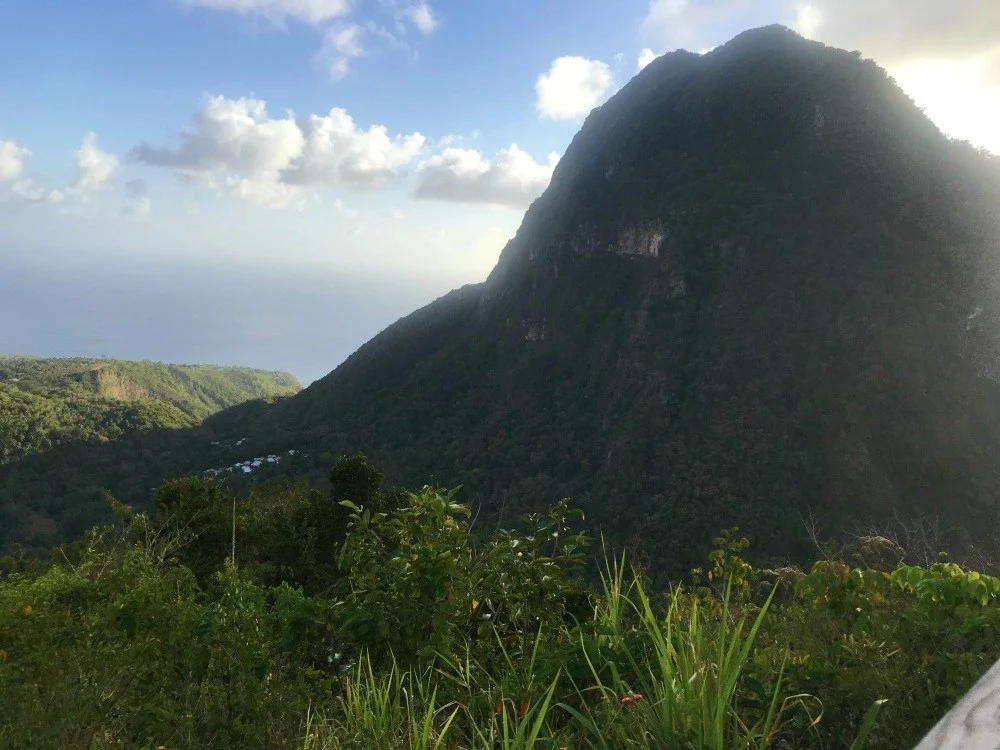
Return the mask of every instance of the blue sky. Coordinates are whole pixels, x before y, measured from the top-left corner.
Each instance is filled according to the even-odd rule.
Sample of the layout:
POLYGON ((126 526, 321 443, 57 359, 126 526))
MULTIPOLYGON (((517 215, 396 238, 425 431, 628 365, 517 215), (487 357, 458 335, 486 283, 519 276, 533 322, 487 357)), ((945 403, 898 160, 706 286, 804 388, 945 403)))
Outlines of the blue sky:
POLYGON ((860 50, 882 63, 944 131, 1000 152, 1000 3, 924 0, 481 0, 99 0, 7 0, 0 10, 0 312, 21 333, 0 332, 0 349, 74 355, 93 345, 103 354, 289 367, 307 381, 331 369, 357 346, 398 316, 459 284, 483 279, 589 110, 627 82, 642 61, 677 47, 706 50, 748 27, 781 21, 820 41, 860 50), (185 328, 200 320, 201 329, 217 333, 185 348, 185 328), (325 319, 343 335, 319 336, 314 319, 325 319), (225 304, 207 305, 208 278, 225 304), (241 298, 254 299, 257 313, 249 315, 241 298))

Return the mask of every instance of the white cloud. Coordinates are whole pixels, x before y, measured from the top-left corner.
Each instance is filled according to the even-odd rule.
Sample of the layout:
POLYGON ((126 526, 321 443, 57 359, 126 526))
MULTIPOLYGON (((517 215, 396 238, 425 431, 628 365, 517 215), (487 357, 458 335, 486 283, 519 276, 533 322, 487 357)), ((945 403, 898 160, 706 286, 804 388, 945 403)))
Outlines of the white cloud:
POLYGON ((15 140, 0 140, 0 182, 12 181, 18 178, 23 172, 25 159, 32 154, 29 150, 19 145, 15 140))
POLYGON ((334 108, 325 116, 311 115, 299 123, 304 139, 304 146, 300 155, 282 171, 282 180, 290 184, 329 184, 346 183, 361 186, 376 186, 384 183, 419 154, 426 140, 419 132, 391 137, 384 125, 372 125, 367 130, 358 128, 345 109, 334 108))
POLYGON ((539 164, 513 143, 509 148, 500 150, 492 159, 484 159, 478 151, 470 149, 448 148, 422 163, 419 168, 414 196, 420 199, 433 199, 453 202, 493 204, 519 208, 527 205, 542 193, 550 181, 558 156, 552 153, 547 164, 539 164))
POLYGON ((76 171, 76 176, 72 184, 73 188, 82 192, 88 192, 102 187, 114 174, 118 167, 118 158, 112 154, 101 150, 97 143, 97 134, 89 131, 84 137, 80 147, 75 153, 76 171))
POLYGON ((536 109, 544 116, 556 119, 575 118, 585 115, 604 100, 611 90, 613 83, 611 71, 607 63, 576 56, 559 57, 552 63, 548 71, 538 76, 536 83, 536 109))
POLYGON ((350 9, 349 0, 182 0, 186 5, 245 14, 260 15, 278 24, 288 18, 311 24, 320 24, 346 14, 350 9))
POLYGON ((641 71, 658 56, 651 48, 643 48, 638 56, 636 72, 641 71))
POLYGON ((300 187, 343 184, 359 187, 377 187, 385 184, 420 153, 426 138, 419 133, 391 136, 383 124, 361 129, 344 109, 334 108, 326 115, 311 115, 296 122, 292 115, 274 120, 268 114, 265 101, 247 98, 233 100, 211 96, 194 116, 194 125, 181 134, 179 146, 173 147, 140 144, 129 154, 134 160, 172 169, 193 183, 225 191, 237 197, 265 207, 282 208, 301 202, 300 187))
POLYGON ((35 180, 29 177, 23 177, 25 161, 32 153, 28 148, 19 145, 15 140, 1 140, 0 145, 0 203, 54 203, 62 201, 65 196, 63 192, 50 189, 38 184, 35 180))
POLYGON ((318 56, 333 80, 339 80, 349 73, 351 59, 366 55, 366 51, 361 42, 363 28, 355 24, 350 26, 338 27, 332 27, 328 29, 324 37, 324 41, 318 56))
POLYGON ((424 34, 429 34, 433 32, 437 26, 438 22, 434 15, 432 10, 428 4, 424 2, 410 6, 404 12, 418 30, 424 34))
POLYGON ((304 146, 304 136, 293 118, 270 119, 263 100, 247 98, 232 100, 219 96, 209 97, 203 106, 194 116, 194 126, 181 134, 181 142, 178 148, 158 147, 143 143, 132 150, 131 155, 135 160, 156 166, 171 167, 182 171, 195 173, 216 171, 263 172, 279 170, 300 154, 304 146))

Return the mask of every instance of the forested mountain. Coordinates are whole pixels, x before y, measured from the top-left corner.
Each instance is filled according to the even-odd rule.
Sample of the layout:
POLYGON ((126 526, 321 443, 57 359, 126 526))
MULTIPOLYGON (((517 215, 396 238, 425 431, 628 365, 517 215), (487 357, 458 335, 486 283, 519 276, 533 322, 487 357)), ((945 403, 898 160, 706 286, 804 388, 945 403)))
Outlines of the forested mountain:
POLYGON ((54 359, 0 354, 0 465, 68 443, 101 443, 130 434, 162 429, 191 427, 217 411, 253 399, 295 394, 302 388, 294 377, 286 373, 197 365, 174 365, 101 359, 63 358, 54 359))
POLYGON ((715 529, 736 524, 753 538, 756 550, 775 558, 806 555, 805 516, 812 516, 831 534, 858 522, 938 516, 950 544, 989 543, 998 528, 1000 421, 999 167, 996 159, 944 137, 876 63, 772 27, 750 31, 704 55, 679 51, 658 58, 588 118, 486 282, 457 290, 387 328, 323 380, 270 408, 225 413, 198 430, 169 435, 170 451, 149 439, 129 440, 70 459, 54 453, 0 472, 0 507, 43 508, 48 517, 95 507, 103 487, 143 506, 156 482, 173 473, 209 468, 199 449, 222 436, 246 436, 249 454, 292 447, 307 450, 315 477, 340 453, 366 452, 397 483, 463 484, 465 497, 495 521, 568 495, 614 543, 625 542, 669 571, 696 563, 715 529))

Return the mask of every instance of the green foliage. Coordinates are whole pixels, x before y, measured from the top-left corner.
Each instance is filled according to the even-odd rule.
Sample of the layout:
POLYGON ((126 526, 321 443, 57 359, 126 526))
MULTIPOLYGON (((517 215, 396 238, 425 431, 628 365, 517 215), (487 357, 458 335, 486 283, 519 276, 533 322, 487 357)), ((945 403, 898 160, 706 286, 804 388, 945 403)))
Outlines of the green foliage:
POLYGON ((0 355, 0 466, 40 452, 68 443, 98 443, 117 440, 127 434, 191 427, 217 411, 245 401, 296 393, 300 386, 290 375, 240 368, 165 365, 160 363, 75 359, 48 359, 0 355))
POLYGON ((180 368, 152 363, 104 362, 20 359, 6 357, 0 360, 0 466, 70 443, 100 443, 118 440, 126 435, 148 433, 158 430, 190 427, 213 412, 268 391, 260 381, 269 376, 251 371, 228 371, 216 368, 180 368))
POLYGON ((348 593, 344 601, 344 625, 357 645, 381 643, 380 659, 392 657, 407 665, 427 661, 435 655, 448 654, 468 636, 482 655, 490 654, 495 658, 528 649, 542 628, 559 626, 585 593, 579 578, 587 537, 573 532, 568 522, 573 515, 565 501, 554 505, 546 515, 536 514, 524 517, 524 532, 499 530, 479 545, 475 544, 468 523, 470 509, 454 500, 457 490, 445 491, 426 487, 418 493, 407 493, 399 508, 389 512, 374 512, 345 500, 341 503, 351 511, 348 533, 339 553, 339 564, 345 572, 348 593))
POLYGON ((68 442, 101 442, 120 439, 125 434, 147 432, 158 429, 176 429, 192 426, 196 421, 171 404, 145 399, 127 402, 95 395, 81 389, 74 389, 55 395, 40 395, 0 381, 0 422, 3 426, 0 436, 0 465, 12 462, 34 453, 41 453, 68 442))
POLYGON ((998 580, 947 562, 924 567, 901 566, 889 571, 851 567, 841 562, 826 560, 815 563, 811 571, 796 583, 794 598, 781 609, 781 617, 769 626, 775 644, 757 653, 756 662, 772 672, 779 660, 786 664, 785 679, 792 690, 820 697, 825 724, 839 730, 828 735, 833 746, 847 746, 863 714, 875 698, 889 698, 870 737, 875 746, 906 747, 914 745, 935 720, 946 712, 1000 655, 1000 607, 996 598, 998 580))
POLYGON ((1000 642, 1000 581, 949 562, 880 570, 821 560, 808 572, 760 570, 746 562, 747 542, 735 529, 723 531, 691 587, 675 583, 658 596, 646 574, 629 568, 623 556, 607 558, 596 590, 581 575, 589 542, 566 500, 523 518, 520 527, 476 534, 456 492, 426 487, 413 494, 384 488, 381 475, 360 455, 338 461, 330 492, 267 485, 240 496, 204 477, 176 480, 159 489, 155 520, 113 501, 114 522, 59 550, 48 567, 6 558, 0 567, 0 747, 399 748, 428 750, 717 748, 767 750, 783 740, 805 750, 910 747, 995 660, 1000 642), (344 509, 344 529, 320 528, 323 511, 344 509))
POLYGON ((470 589, 468 533, 460 519, 468 514, 468 509, 453 500, 454 492, 444 493, 426 488, 418 494, 409 494, 407 503, 395 513, 378 513, 342 500, 351 511, 350 530, 340 552, 339 563, 347 572, 350 592, 345 601, 346 627, 357 645, 375 642, 409 664, 419 660, 426 660, 436 652, 448 649, 467 620, 473 593, 470 589))
MULTIPOLYGON (((204 418, 240 403, 252 413, 248 400, 272 399, 297 393, 299 385, 290 375, 249 369, 85 359, 48 359, 0 355, 0 551, 12 552, 22 548, 37 553, 81 534, 90 525, 105 520, 104 495, 110 490, 148 510, 150 488, 172 477, 207 468, 203 463, 213 453, 222 464, 229 463, 213 434, 195 426, 204 418), (109 465, 100 447, 112 445, 137 451, 127 462, 116 456, 109 465), (72 476, 62 486, 54 480, 68 467, 72 476), (143 472, 156 472, 155 465, 173 467, 152 479, 143 472), (177 461, 191 460, 195 465, 176 473, 177 461), (195 433, 203 438, 192 444, 195 433)), ((218 417, 227 430, 238 426, 238 419, 218 417)))

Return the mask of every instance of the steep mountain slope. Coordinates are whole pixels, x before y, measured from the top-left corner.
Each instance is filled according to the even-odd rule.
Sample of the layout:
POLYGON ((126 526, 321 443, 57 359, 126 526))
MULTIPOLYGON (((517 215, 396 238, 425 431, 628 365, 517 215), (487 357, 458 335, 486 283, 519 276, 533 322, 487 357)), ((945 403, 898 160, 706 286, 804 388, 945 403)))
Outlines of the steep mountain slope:
POLYGON ((689 563, 691 550, 722 525, 739 523, 770 553, 795 553, 804 537, 801 516, 810 512, 837 528, 849 521, 923 512, 981 531, 995 526, 1000 473, 991 456, 1000 444, 1000 394, 996 384, 998 231, 994 209, 1000 196, 997 162, 946 140, 874 62, 806 40, 780 27, 751 31, 703 57, 681 51, 658 59, 588 119, 486 283, 454 292, 379 335, 331 375, 265 416, 264 433, 294 432, 328 453, 364 449, 400 480, 463 483, 492 510, 526 508, 569 494, 618 540, 637 534, 654 557, 689 563))
POLYGON ((128 434, 166 428, 191 427, 212 413, 248 400, 294 394, 302 388, 292 375, 248 369, 73 358, 57 359, 0 355, 0 465, 71 442, 106 442, 128 434))
MULTIPOLYGON (((491 521, 570 495, 609 536, 675 572, 699 560, 714 530, 737 523, 754 537, 759 551, 777 558, 805 553, 803 515, 813 514, 834 532, 855 521, 922 515, 941 516, 953 543, 988 542, 997 528, 1000 465, 991 458, 1000 446, 998 266, 1000 175, 996 160, 945 138, 874 63, 773 27, 748 32, 703 56, 679 51, 656 60, 586 121, 487 281, 451 293, 388 328, 326 377, 292 398, 241 419, 239 409, 226 417, 252 453, 292 447, 308 450, 316 475, 340 453, 365 450, 396 482, 462 484, 491 521)), ((0 475, 0 494, 31 504, 42 491, 68 492, 108 481, 40 461, 0 475)), ((140 443, 127 441, 96 462, 127 467, 129 488, 197 467, 191 458, 149 466, 140 443)))

